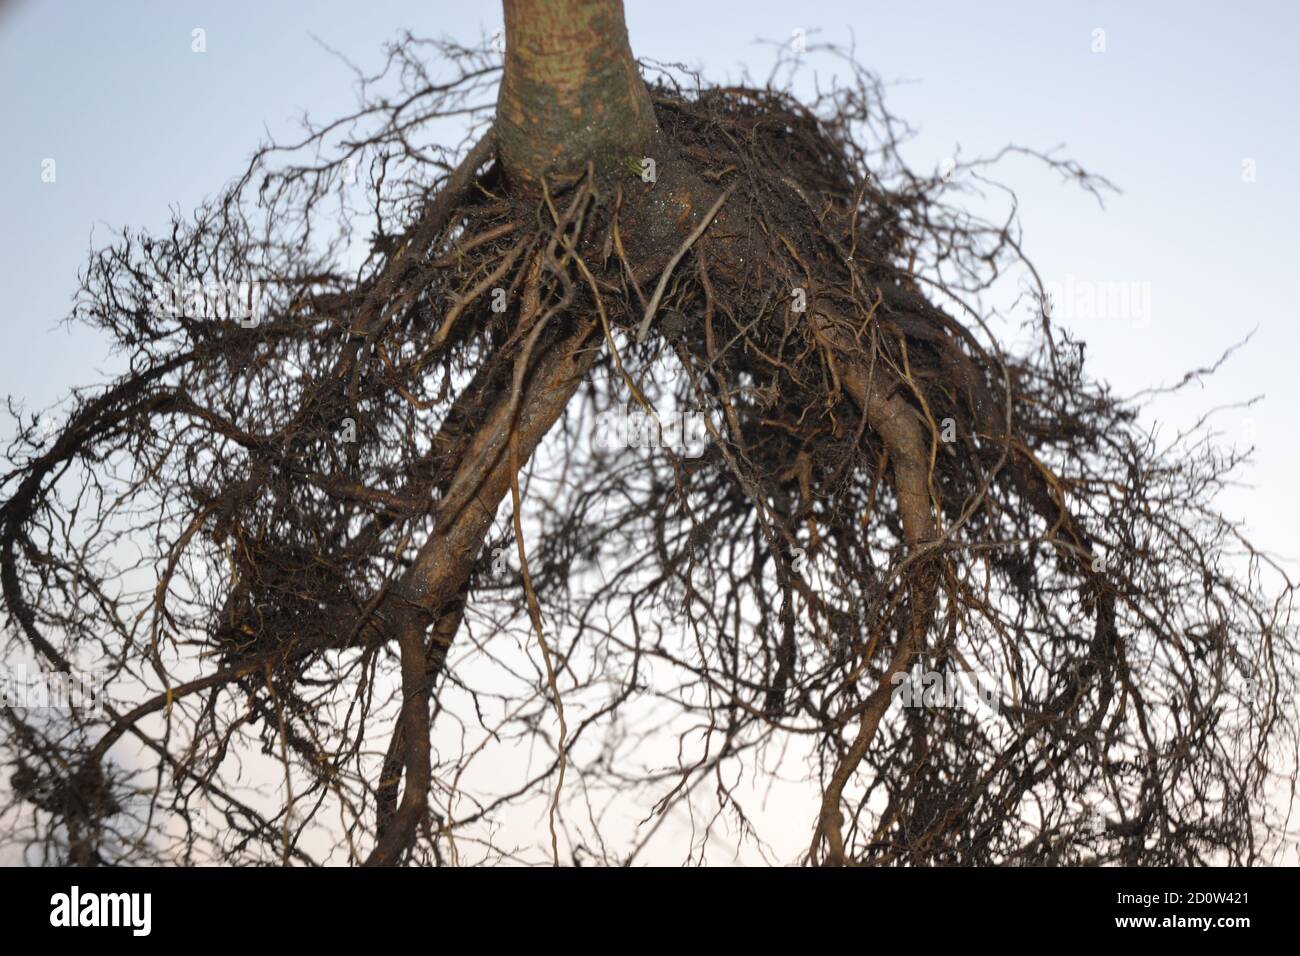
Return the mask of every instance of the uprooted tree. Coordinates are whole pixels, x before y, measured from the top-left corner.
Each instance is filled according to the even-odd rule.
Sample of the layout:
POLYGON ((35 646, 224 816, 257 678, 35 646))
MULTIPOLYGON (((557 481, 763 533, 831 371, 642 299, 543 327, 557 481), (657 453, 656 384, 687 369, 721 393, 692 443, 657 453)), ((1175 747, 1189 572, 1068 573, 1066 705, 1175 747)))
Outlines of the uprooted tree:
MULTIPOLYGON (((806 103, 781 84, 711 87, 684 70, 634 61, 618 0, 506 0, 504 68, 490 50, 404 38, 379 76, 359 77, 360 109, 291 143, 265 146, 233 186, 162 236, 128 231, 91 257, 72 316, 110 335, 127 370, 99 391, 76 391, 61 423, 17 409, 0 521, 7 666, 103 675, 104 707, 68 711, 4 706, 4 834, 35 860, 80 862, 464 862, 515 859, 634 861, 670 813, 689 809, 697 829, 679 856, 701 857, 715 829, 764 850, 755 815, 766 779, 795 779, 806 796, 806 863, 1008 864, 1257 862, 1276 852, 1283 825, 1270 815, 1269 792, 1295 784, 1291 585, 1212 508, 1215 491, 1238 461, 1196 432, 1161 446, 1125 401, 1084 375, 1081 347, 1053 325, 1013 214, 995 222, 959 201, 987 178, 995 157, 927 176, 907 168, 877 80, 853 65, 851 83, 806 103), (1002 274, 1022 269, 1034 341, 1010 355, 987 326, 977 300, 1002 274), (698 446, 613 448, 592 438, 611 418, 662 421, 675 408, 696 416, 698 446), (1000 676, 982 710, 928 694, 989 672, 1000 676), (472 786, 474 761, 526 749, 506 786, 472 786), (535 820, 540 805, 549 824, 533 846, 493 838, 513 810, 535 820), (631 828, 603 822, 615 807, 633 808, 631 828), (463 146, 437 144, 468 118, 463 146)), ((1055 156, 1032 154, 1100 197, 1110 184, 1055 156)))

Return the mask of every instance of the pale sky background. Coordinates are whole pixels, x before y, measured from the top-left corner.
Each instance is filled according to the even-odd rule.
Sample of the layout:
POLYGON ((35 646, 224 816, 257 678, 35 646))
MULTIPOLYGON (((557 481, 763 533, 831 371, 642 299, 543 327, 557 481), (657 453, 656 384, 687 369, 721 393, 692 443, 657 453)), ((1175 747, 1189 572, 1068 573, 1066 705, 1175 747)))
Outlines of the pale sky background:
MULTIPOLYGON (((687 63, 714 79, 767 76, 773 53, 757 39, 782 41, 801 28, 812 42, 855 43, 859 60, 896 85, 887 102, 921 132, 905 153, 918 169, 933 169, 959 145, 963 158, 993 152, 1007 143, 1063 151, 1122 188, 1102 212, 1093 199, 1025 160, 1007 161, 1000 177, 1018 188, 1028 251, 1048 281, 1145 283, 1151 314, 1138 320, 1062 317, 1088 344, 1088 369, 1124 395, 1176 380, 1258 327, 1255 336, 1214 378, 1153 410, 1167 432, 1218 406, 1265 396, 1250 412, 1230 411, 1215 419, 1229 441, 1256 444, 1256 459, 1222 503, 1263 549, 1300 559, 1300 518, 1290 494, 1297 482, 1296 422, 1300 414, 1300 126, 1298 122, 1300 3, 908 2, 627 0, 629 31, 637 56, 687 63), (1092 52, 1097 29, 1105 30, 1105 53, 1092 52), (1243 181, 1243 161, 1252 162, 1256 179, 1243 181)), ((30 411, 47 405, 112 368, 104 342, 83 329, 60 328, 90 245, 104 245, 121 226, 163 227, 172 204, 187 212, 238 173, 267 131, 288 138, 304 109, 321 121, 354 108, 353 77, 312 35, 370 73, 382 64, 382 45, 401 30, 474 42, 500 28, 499 3, 430 0, 219 2, 19 0, 0 7, 0 393, 22 398, 30 411), (191 29, 207 30, 207 53, 191 53, 191 29), (40 180, 45 158, 57 160, 57 182, 40 180)))

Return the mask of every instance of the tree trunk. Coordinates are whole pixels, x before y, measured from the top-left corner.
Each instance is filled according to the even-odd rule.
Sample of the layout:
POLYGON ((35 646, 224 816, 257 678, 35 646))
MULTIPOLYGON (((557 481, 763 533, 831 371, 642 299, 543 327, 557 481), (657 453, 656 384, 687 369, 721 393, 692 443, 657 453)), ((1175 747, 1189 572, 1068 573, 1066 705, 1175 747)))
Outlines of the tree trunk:
POLYGON ((527 188, 539 188, 541 177, 582 172, 589 160, 600 166, 642 156, 640 151, 657 130, 651 102, 630 50, 622 0, 504 0, 506 47, 504 73, 497 106, 496 129, 500 162, 508 177, 527 188))

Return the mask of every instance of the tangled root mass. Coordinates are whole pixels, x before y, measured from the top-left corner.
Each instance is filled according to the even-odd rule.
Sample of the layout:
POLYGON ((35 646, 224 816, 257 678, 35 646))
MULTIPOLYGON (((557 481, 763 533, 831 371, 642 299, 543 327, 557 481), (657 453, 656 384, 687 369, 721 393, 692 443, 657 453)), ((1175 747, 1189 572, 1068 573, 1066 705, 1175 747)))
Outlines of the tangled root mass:
MULTIPOLYGON (((517 549, 515 526, 501 519, 463 555, 464 583, 427 610, 436 719, 460 728, 454 745, 434 749, 435 800, 406 851, 415 860, 444 861, 465 832, 486 860, 507 858, 480 830, 517 803, 548 797, 565 765, 583 781, 560 801, 635 800, 655 820, 680 803, 715 802, 691 855, 721 826, 764 846, 742 777, 758 772, 807 780, 812 860, 923 864, 1253 862, 1277 850, 1265 796, 1294 765, 1291 585, 1265 586, 1273 567, 1216 514, 1211 499, 1238 459, 1194 435, 1164 450, 1138 423, 1139 408, 1086 377, 1081 346, 1049 322, 1013 216, 990 223, 962 206, 963 188, 988 181, 991 160, 960 164, 956 176, 918 175, 899 155, 908 130, 886 112, 870 74, 808 104, 773 86, 708 87, 679 69, 647 66, 660 130, 653 183, 638 162, 553 183, 542 198, 514 192, 492 161, 490 133, 460 163, 427 145, 442 119, 467 113, 482 123, 497 71, 484 53, 434 44, 458 74, 448 83, 427 76, 430 45, 409 38, 393 48, 386 74, 363 79, 360 111, 290 147, 265 148, 228 192, 162 237, 128 233, 90 259, 74 316, 111 336, 127 370, 97 394, 77 393, 58 429, 20 412, 3 484, 0 547, 11 665, 27 654, 56 671, 93 659, 113 698, 102 713, 45 714, 5 707, 10 840, 48 858, 119 863, 149 860, 355 860, 392 815, 404 743, 392 729, 402 697, 389 608, 428 541, 460 515, 477 442, 505 408, 520 429, 533 412, 528 384, 556 354, 581 354, 559 418, 522 473, 528 588, 501 567, 517 549), (456 783, 477 753, 474 730, 493 740, 544 735, 551 755, 504 798, 459 799, 456 783), (702 451, 593 448, 602 415, 698 413, 709 436, 702 451), (995 674, 992 707, 885 707, 908 671, 956 679, 995 674), (1007 354, 978 305, 1002 274, 1028 275, 1016 307, 1036 330, 1032 345, 1007 354), (517 631, 532 596, 557 657, 557 676, 519 665, 517 631), (258 755, 283 766, 291 789, 262 801, 240 793, 240 765, 258 755), (549 736, 555 690, 571 713, 563 742, 549 736), (367 254, 350 266, 346 244, 368 225, 367 254), (372 92, 396 79, 404 98, 372 92)), ((641 845, 609 846, 583 809, 563 821, 572 852, 626 862, 641 845)), ((1037 157, 1099 197, 1110 186, 1070 162, 1037 157)))

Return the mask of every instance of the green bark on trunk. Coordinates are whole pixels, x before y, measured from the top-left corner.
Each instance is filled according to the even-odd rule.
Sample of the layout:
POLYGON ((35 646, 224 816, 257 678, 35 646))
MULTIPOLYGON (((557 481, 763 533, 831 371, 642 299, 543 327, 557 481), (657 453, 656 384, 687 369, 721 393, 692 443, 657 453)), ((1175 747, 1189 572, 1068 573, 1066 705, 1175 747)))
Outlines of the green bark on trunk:
POLYGON ((589 160, 599 167, 620 163, 629 157, 638 158, 657 128, 650 99, 630 50, 622 0, 504 0, 506 39, 505 69, 498 100, 496 126, 500 159, 509 179, 527 188, 539 188, 541 177, 582 172, 589 160))

